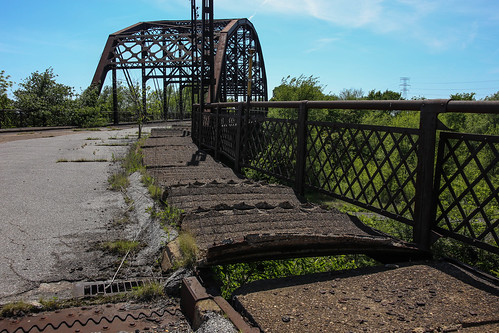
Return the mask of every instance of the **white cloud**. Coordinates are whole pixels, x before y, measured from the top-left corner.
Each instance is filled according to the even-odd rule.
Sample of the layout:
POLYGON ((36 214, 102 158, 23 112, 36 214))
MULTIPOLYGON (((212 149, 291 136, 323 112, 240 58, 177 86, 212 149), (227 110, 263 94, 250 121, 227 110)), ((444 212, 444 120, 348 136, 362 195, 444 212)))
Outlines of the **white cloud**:
POLYGON ((310 53, 321 50, 334 42, 341 40, 342 39, 338 37, 335 37, 331 38, 322 38, 315 41, 313 45, 314 45, 314 47, 305 51, 305 53, 310 53))
MULTIPOLYGON (((350 29, 363 29, 385 35, 391 34, 396 38, 403 40, 414 41, 437 52, 451 48, 463 49, 467 47, 473 43, 481 26, 487 22, 494 22, 492 27, 497 27, 499 4, 489 0, 475 0, 476 2, 467 2, 459 0, 255 0, 216 0, 215 5, 215 11, 222 11, 236 14, 232 17, 246 15, 252 18, 263 14, 300 17, 312 17, 339 27, 350 29), (477 27, 474 22, 480 22, 477 27)), ((147 0, 159 3, 169 2, 165 0, 147 0)), ((168 0, 176 3, 180 0, 168 0)))

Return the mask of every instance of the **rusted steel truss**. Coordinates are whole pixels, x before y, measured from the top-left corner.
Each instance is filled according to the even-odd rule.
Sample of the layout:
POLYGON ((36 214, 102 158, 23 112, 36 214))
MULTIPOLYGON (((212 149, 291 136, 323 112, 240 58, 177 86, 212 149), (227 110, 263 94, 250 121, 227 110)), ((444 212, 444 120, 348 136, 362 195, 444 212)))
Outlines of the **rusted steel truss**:
MULTIPOLYGON (((103 52, 92 82, 101 89, 108 72, 113 71, 113 81, 116 81, 116 71, 141 70, 143 91, 149 79, 162 80, 163 88, 171 84, 179 84, 181 88, 192 87, 194 92, 199 92, 199 77, 203 45, 202 38, 203 26, 200 20, 164 21, 141 22, 109 35, 103 52)), ((246 19, 222 19, 213 21, 213 65, 205 61, 203 66, 214 66, 205 71, 213 78, 206 78, 214 84, 207 85, 205 100, 214 101, 244 101, 247 97, 248 76, 252 78, 252 100, 267 100, 267 83, 263 55, 258 36, 251 22, 246 19), (252 75, 249 76, 249 56, 253 53, 252 75)), ((203 52, 210 52, 209 48, 203 52)))

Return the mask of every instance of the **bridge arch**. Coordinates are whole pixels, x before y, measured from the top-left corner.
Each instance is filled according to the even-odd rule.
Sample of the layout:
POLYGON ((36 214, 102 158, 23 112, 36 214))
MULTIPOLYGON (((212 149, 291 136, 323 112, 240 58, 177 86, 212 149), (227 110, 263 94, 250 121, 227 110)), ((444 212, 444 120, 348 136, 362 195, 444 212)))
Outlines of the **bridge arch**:
MULTIPOLYGON (((202 45, 202 27, 200 22, 185 21, 161 21, 141 22, 109 35, 92 81, 100 91, 108 73, 113 71, 113 86, 116 86, 116 72, 122 69, 130 89, 135 89, 129 73, 133 70, 141 71, 142 105, 146 109, 146 98, 145 94, 148 80, 152 79, 159 82, 157 86, 165 88, 169 85, 176 84, 180 92, 189 86, 197 97, 193 102, 199 102, 200 72, 202 45)), ((241 101, 247 98, 250 50, 254 51, 251 86, 251 100, 268 100, 267 81, 262 50, 257 33, 252 23, 246 19, 214 19, 214 68, 208 72, 212 74, 213 90, 207 93, 213 94, 213 101, 241 101)))

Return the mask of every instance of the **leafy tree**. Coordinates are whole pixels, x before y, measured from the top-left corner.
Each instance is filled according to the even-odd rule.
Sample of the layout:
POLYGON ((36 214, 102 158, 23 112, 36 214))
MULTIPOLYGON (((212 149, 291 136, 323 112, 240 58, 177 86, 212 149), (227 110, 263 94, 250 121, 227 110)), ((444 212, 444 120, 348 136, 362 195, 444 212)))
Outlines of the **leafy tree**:
POLYGON ((498 101, 499 99, 499 91, 494 94, 490 96, 485 97, 485 99, 483 100, 490 101, 498 101))
POLYGON ((81 127, 94 127, 103 126, 107 124, 109 120, 107 118, 103 103, 99 99, 98 85, 91 85, 83 91, 76 101, 76 107, 72 110, 70 119, 69 120, 71 124, 81 127))
POLYGON ((343 89, 338 96, 340 100, 356 100, 361 99, 364 97, 364 93, 362 89, 359 89, 352 88, 348 89, 343 89))
POLYGON ((312 100, 322 100, 329 99, 324 93, 324 87, 319 82, 317 77, 300 75, 298 78, 291 78, 290 76, 283 78, 280 85, 275 88, 274 87, 272 101, 289 101, 312 100))
POLYGON ((453 100, 474 101, 476 93, 472 92, 470 93, 461 93, 451 94, 450 97, 453 100))
POLYGON ((369 100, 398 100, 402 99, 401 93, 392 91, 390 90, 386 90, 383 92, 379 91, 375 91, 374 89, 368 93, 367 98, 369 100))
POLYGON ((53 73, 53 68, 49 68, 42 73, 35 71, 19 85, 19 88, 14 93, 16 98, 15 105, 20 109, 27 113, 29 120, 33 126, 62 125, 66 124, 69 111, 73 106, 73 88, 56 82, 55 78, 58 76, 53 73))
POLYGON ((0 71, 0 109, 6 109, 10 107, 11 105, 11 101, 8 97, 7 94, 7 90, 11 87, 13 83, 9 80, 10 76, 5 74, 4 70, 0 71))

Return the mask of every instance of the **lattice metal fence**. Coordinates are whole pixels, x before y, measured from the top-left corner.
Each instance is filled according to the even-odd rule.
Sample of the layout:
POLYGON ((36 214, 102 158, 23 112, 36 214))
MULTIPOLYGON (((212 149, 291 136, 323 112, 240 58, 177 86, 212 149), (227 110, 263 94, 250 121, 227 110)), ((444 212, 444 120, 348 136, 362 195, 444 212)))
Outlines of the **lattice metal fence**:
POLYGON ((418 140, 418 130, 387 127, 310 122, 307 132, 307 151, 306 182, 309 187, 326 193, 343 200, 409 224, 413 224, 414 218, 415 190, 418 140))
POLYGON ((475 135, 445 132, 440 134, 435 182, 436 196, 436 213, 435 228, 443 234, 499 254, 499 136, 475 135))
POLYGON ((246 128, 247 136, 244 141, 244 166, 290 182, 295 182, 296 167, 297 127, 296 121, 280 119, 264 119, 252 116, 246 128))
POLYGON ((358 101, 217 103, 205 107, 213 113, 197 111, 193 119, 193 126, 200 126, 194 137, 200 145, 213 150, 216 156, 223 153, 239 172, 243 167, 287 181, 300 195, 307 189, 319 191, 387 217, 413 226, 414 241, 427 250, 431 244, 431 231, 483 248, 494 253, 499 253, 499 136, 454 133, 438 128, 438 114, 445 112, 466 112, 499 114, 499 102, 451 102, 447 100, 424 101, 358 101), (408 110, 420 112, 420 124, 418 129, 312 121, 308 120, 308 110, 324 108, 356 110, 408 110), (266 108, 287 108, 291 119, 273 119, 267 117, 266 108))

